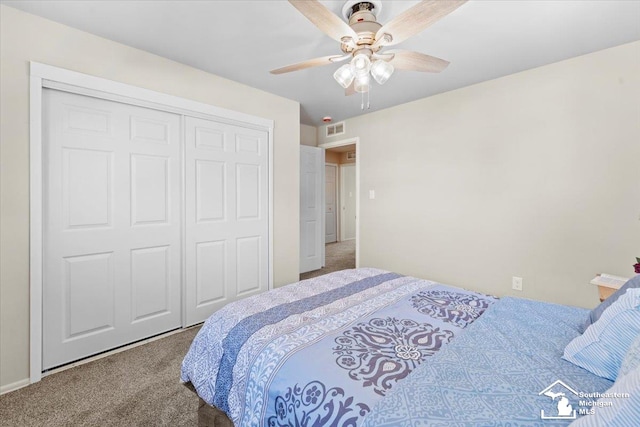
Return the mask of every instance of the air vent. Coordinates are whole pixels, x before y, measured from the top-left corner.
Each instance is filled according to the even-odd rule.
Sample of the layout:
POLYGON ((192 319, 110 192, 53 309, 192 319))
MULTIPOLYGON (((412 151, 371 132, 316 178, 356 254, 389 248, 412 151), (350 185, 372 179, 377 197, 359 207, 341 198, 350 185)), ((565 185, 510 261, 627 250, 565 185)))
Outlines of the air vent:
POLYGON ((356 152, 347 152, 347 160, 355 160, 356 158, 356 152))
POLYGON ((333 124, 329 125, 326 126, 326 137, 331 137, 344 134, 345 132, 345 123, 343 122, 333 124))

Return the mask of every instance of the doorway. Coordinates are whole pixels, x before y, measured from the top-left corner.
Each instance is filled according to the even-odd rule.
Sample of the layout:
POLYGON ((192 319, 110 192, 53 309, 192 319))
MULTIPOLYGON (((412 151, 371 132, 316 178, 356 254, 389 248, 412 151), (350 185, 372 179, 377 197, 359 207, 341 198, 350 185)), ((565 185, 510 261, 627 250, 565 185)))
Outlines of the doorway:
POLYGON ((324 193, 325 205, 324 209, 325 239, 325 262, 321 269, 310 271, 300 275, 301 280, 322 275, 330 272, 353 268, 359 265, 358 257, 359 235, 358 237, 359 185, 358 137, 345 140, 322 144, 318 147, 325 149, 325 186, 324 193))
POLYGON ((356 236, 356 194, 355 196, 356 181, 355 164, 340 164, 340 219, 341 229, 340 240, 342 241, 355 240, 356 236))
POLYGON ((326 162, 326 152, 325 154, 325 236, 325 244, 337 242, 338 238, 338 164, 326 162))

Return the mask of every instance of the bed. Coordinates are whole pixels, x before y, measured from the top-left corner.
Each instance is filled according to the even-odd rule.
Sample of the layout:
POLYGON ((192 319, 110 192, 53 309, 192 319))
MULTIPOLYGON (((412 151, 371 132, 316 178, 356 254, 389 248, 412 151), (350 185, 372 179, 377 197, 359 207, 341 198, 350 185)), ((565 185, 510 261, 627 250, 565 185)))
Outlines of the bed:
POLYGON ((290 285, 227 305, 208 319, 194 340, 182 364, 181 380, 199 396, 199 426, 387 426, 558 425, 568 425, 574 418, 541 420, 541 413, 558 415, 562 396, 571 395, 567 389, 592 393, 585 401, 596 401, 595 393, 603 393, 612 386, 613 381, 593 374, 562 358, 564 347, 579 335, 588 310, 515 298, 503 299, 381 270, 366 268, 338 272, 290 285))

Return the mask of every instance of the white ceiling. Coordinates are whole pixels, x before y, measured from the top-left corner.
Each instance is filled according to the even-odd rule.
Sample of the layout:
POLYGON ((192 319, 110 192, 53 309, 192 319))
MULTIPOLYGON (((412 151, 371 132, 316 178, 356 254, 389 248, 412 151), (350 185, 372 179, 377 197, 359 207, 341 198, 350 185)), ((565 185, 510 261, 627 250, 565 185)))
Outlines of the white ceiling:
MULTIPOLYGON (((374 85, 370 94, 371 110, 362 112, 360 94, 345 98, 343 89, 332 79, 336 64, 280 75, 270 75, 269 70, 315 57, 340 53, 338 43, 326 36, 285 0, 223 1, 87 1, 11 1, 1 0, 5 4, 134 47, 300 102, 302 123, 320 126, 322 117, 329 115, 336 121, 525 70, 640 39, 640 0, 592 0, 472 0, 418 35, 394 47, 418 51, 450 61, 451 65, 441 74, 397 71, 384 86, 374 85)), ((383 24, 418 1, 384 1, 378 20, 383 24)), ((344 1, 321 1, 337 15, 341 12, 344 1)))

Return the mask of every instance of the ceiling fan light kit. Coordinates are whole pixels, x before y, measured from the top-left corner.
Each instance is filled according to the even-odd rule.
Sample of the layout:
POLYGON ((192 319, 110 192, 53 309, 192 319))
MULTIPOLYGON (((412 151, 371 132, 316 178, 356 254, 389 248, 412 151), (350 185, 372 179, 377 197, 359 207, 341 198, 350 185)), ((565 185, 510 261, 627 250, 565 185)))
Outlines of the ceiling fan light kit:
POLYGON ((370 79, 371 81, 369 74, 363 74, 356 77, 354 83, 354 90, 359 93, 366 93, 369 91, 370 87, 370 79))
POLYGON ((353 72, 351 64, 346 64, 337 69, 333 76, 336 81, 346 90, 352 83, 355 77, 355 73, 353 72))
POLYGON ((328 36, 339 42, 343 54, 318 58, 272 70, 271 73, 278 74, 329 64, 352 58, 349 63, 341 66, 334 72, 333 77, 345 90, 346 95, 357 93, 368 93, 371 86, 371 76, 379 84, 383 84, 389 79, 396 69, 437 73, 449 66, 447 61, 417 52, 398 50, 382 51, 388 46, 395 45, 420 32, 460 7, 468 0, 424 0, 406 10, 384 25, 377 22, 377 17, 382 6, 382 2, 378 0, 347 0, 341 10, 346 22, 329 10, 317 0, 288 0, 292 5, 328 36))
POLYGON ((372 65, 370 70, 371 74, 378 84, 382 85, 390 78, 394 71, 394 66, 382 59, 377 59, 379 60, 374 61, 372 65))
POLYGON ((358 75, 366 74, 369 72, 371 65, 371 61, 369 58, 370 53, 368 54, 363 53, 359 53, 354 56, 351 62, 352 67, 353 65, 354 72, 358 75))

